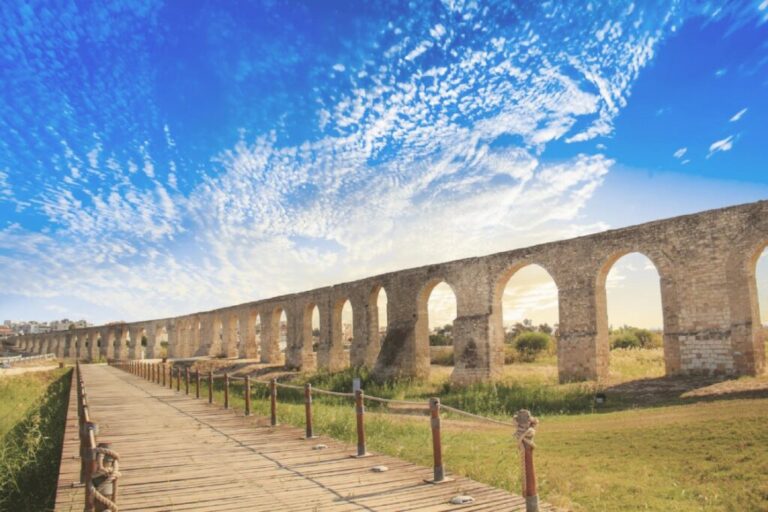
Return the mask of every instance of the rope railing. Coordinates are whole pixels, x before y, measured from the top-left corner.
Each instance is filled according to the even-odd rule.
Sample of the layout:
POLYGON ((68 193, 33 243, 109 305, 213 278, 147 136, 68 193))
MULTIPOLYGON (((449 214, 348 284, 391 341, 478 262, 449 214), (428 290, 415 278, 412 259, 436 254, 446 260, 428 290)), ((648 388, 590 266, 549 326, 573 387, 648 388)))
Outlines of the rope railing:
POLYGON ((97 443, 98 425, 91 420, 86 390, 79 362, 76 362, 75 368, 78 414, 78 430, 80 442, 80 455, 81 461, 80 484, 85 486, 85 499, 84 512, 118 511, 117 499, 118 495, 119 463, 120 455, 107 443, 97 443))
MULTIPOLYGON (((526 409, 521 409, 513 416, 514 422, 500 420, 462 410, 442 403, 439 398, 430 398, 428 402, 385 398, 367 395, 360 388, 351 393, 314 388, 310 383, 300 386, 279 382, 275 377, 267 382, 244 377, 232 376, 227 372, 216 376, 210 369, 205 376, 195 369, 194 377, 196 398, 200 399, 200 381, 206 381, 208 389, 208 402, 213 404, 213 390, 215 380, 223 381, 224 409, 230 409, 230 385, 232 381, 243 382, 245 403, 244 415, 249 416, 251 412, 251 384, 265 386, 269 392, 270 412, 270 426, 278 426, 278 389, 303 392, 305 409, 305 439, 315 439, 313 420, 313 394, 352 399, 355 407, 357 438, 357 452, 351 457, 365 457, 370 455, 366 448, 365 425, 365 401, 421 408, 429 412, 432 435, 433 467, 433 478, 426 482, 437 484, 450 481, 446 474, 442 458, 442 424, 441 411, 514 429, 514 433, 521 456, 522 480, 522 494, 526 501, 526 512, 538 512, 538 495, 533 460, 534 438, 538 421, 526 409)), ((181 368, 164 363, 149 363, 137 361, 115 361, 110 364, 163 386, 166 386, 166 375, 169 388, 173 389, 176 376, 176 392, 181 393, 181 368)), ((184 393, 189 396, 190 372, 187 367, 184 371, 184 393)))

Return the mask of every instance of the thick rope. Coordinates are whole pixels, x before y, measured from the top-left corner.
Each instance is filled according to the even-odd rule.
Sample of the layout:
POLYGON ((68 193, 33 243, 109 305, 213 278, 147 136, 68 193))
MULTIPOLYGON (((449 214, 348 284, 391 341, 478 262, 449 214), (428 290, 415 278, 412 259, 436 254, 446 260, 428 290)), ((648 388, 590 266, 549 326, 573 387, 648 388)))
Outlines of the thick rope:
POLYGON ((312 388, 312 392, 314 393, 318 393, 328 395, 341 397, 348 398, 353 398, 356 396, 352 393, 348 393, 329 391, 321 389, 316 388, 312 388))
POLYGON ((495 419, 475 414, 452 407, 441 403, 440 408, 457 414, 469 417, 475 419, 492 423, 507 427, 517 428, 517 425, 513 423, 495 419))
POLYGON ((382 398, 369 395, 364 395, 364 399, 372 401, 381 403, 402 405, 417 406, 428 408, 428 404, 426 402, 418 401, 412 401, 382 398))

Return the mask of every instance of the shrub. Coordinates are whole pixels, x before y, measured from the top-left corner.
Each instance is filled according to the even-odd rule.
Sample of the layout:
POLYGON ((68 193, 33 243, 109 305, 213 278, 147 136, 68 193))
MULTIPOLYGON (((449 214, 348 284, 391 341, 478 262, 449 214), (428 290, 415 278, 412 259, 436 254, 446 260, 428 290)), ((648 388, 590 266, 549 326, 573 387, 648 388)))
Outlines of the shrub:
POLYGON ((520 355, 522 361, 531 361, 535 360, 536 356, 550 348, 551 344, 551 337, 547 334, 539 332, 524 332, 515 337, 515 347, 520 355))
POLYGON ((613 349, 640 348, 642 346, 641 342, 635 333, 630 331, 621 331, 612 338, 611 345, 612 350, 613 349))
POLYGON ((452 345, 452 338, 442 333, 437 333, 429 335, 429 342, 431 346, 447 346, 452 345))
POLYGON ((518 359, 518 354, 514 346, 510 344, 505 343, 504 348, 504 364, 511 364, 515 363, 518 359))
POLYGON ((451 348, 439 350, 435 352, 431 355, 431 363, 436 365, 447 366, 454 366, 454 352, 452 346, 451 348))

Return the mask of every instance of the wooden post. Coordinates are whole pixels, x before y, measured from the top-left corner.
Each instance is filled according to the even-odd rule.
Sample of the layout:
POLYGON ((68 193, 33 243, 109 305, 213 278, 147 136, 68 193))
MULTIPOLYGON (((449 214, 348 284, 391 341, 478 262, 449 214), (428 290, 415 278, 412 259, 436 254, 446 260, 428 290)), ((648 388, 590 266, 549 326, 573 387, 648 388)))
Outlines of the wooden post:
POLYGON ((229 378, 228 373, 224 372, 224 408, 227 409, 229 408, 229 378))
POLYGON ((161 363, 162 382, 162 386, 165 387, 166 383, 166 367, 165 363, 161 363))
POLYGON ((538 512, 539 508, 539 502, 533 456, 533 451, 535 447, 534 438, 536 432, 535 428, 538 424, 538 420, 530 414, 528 410, 522 409, 516 413, 515 418, 517 425, 517 430, 514 435, 518 440, 518 444, 521 455, 522 479, 522 494, 526 501, 526 512, 538 512))
POLYGON ((270 379, 270 398, 271 414, 270 423, 273 427, 277 425, 277 382, 276 378, 270 379))
POLYGON ((200 374, 199 369, 196 369, 195 376, 196 396, 197 399, 201 398, 200 397, 200 374))
POLYGON ((305 402, 305 439, 312 439, 316 437, 313 433, 312 408, 312 388, 310 383, 306 383, 304 388, 305 402))
POLYGON ((209 382, 208 391, 208 400, 211 405, 213 402, 213 372, 209 370, 208 377, 208 384, 209 382))
POLYGON ((190 380, 189 367, 185 368, 185 394, 189 396, 189 388, 190 380))
POLYGON ((176 373, 176 391, 179 392, 180 392, 181 373, 181 369, 182 368, 178 367, 176 373))
POLYGON ((359 458, 368 456, 366 445, 364 425, 364 394, 363 390, 356 390, 355 393, 356 417, 357 429, 357 453, 355 457, 359 458))
POLYGON ((451 481, 445 477, 442 456, 441 435, 440 402, 439 398, 430 398, 429 402, 433 449, 433 459, 434 463, 433 476, 433 480, 427 480, 428 483, 436 484, 451 481))
POLYGON ((245 416, 250 416, 251 412, 251 397, 250 378, 247 374, 245 377, 244 387, 245 405, 245 416))
POLYGON ((84 510, 88 512, 94 511, 96 504, 92 484, 92 474, 97 471, 98 467, 96 455, 93 451, 92 440, 97 427, 95 423, 90 421, 85 424, 86 430, 85 435, 86 449, 84 455, 86 459, 85 464, 85 472, 84 476, 85 490, 85 505, 84 510))

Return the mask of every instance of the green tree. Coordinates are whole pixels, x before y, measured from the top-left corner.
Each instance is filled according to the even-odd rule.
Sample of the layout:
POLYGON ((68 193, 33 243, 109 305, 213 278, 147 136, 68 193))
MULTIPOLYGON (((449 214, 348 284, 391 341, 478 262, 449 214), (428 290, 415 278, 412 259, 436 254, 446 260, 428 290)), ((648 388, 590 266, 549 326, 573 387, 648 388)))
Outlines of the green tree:
POLYGON ((520 355, 521 360, 528 361, 533 361, 540 354, 548 350, 552 344, 551 336, 545 333, 532 331, 527 331, 518 335, 515 339, 514 345, 520 355))

